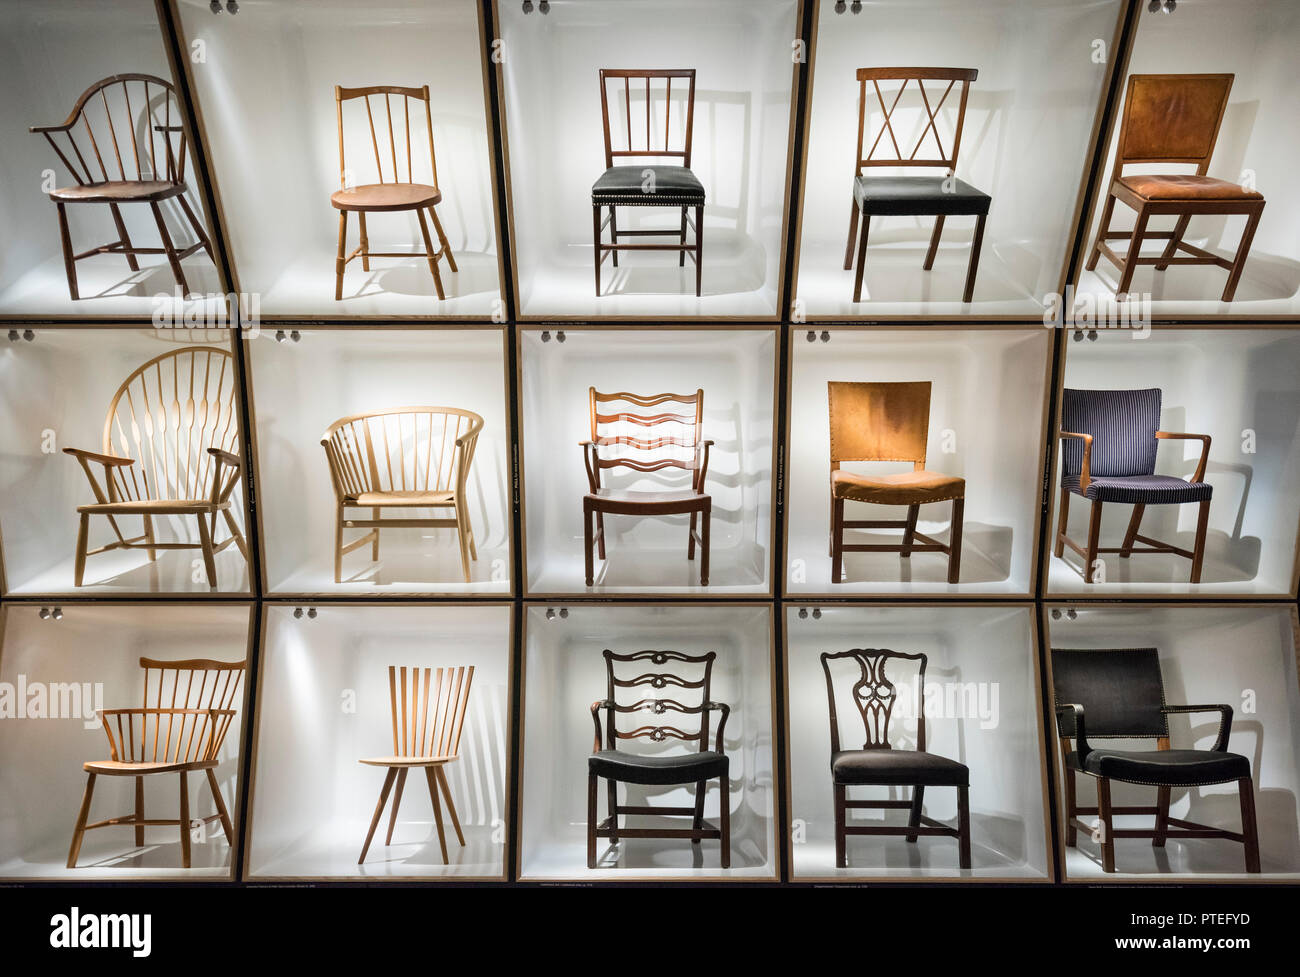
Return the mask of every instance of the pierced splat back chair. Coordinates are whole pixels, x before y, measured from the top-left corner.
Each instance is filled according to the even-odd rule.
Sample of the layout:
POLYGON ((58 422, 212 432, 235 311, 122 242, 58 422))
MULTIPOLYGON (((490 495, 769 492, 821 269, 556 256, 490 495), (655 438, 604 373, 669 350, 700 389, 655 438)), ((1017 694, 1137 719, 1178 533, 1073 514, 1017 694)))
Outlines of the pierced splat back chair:
POLYGON ((75 570, 75 586, 82 586, 87 556, 117 549, 145 549, 152 562, 159 550, 200 549, 210 589, 217 589, 215 555, 233 543, 248 561, 247 544, 232 513, 231 497, 242 475, 233 359, 229 351, 215 347, 185 347, 154 358, 135 370, 115 393, 106 418, 101 451, 63 448, 79 461, 89 481, 96 502, 78 507, 80 522, 75 570), (172 516, 195 518, 199 542, 156 542, 153 519, 172 516), (90 519, 95 515, 106 517, 117 539, 92 551, 88 549, 90 519), (119 521, 125 516, 142 517, 143 534, 125 537, 119 521), (215 542, 218 514, 223 517, 231 536, 219 543, 215 542), (97 479, 94 466, 102 467, 102 477, 97 479))
POLYGON ((150 825, 179 825, 183 868, 191 867, 191 829, 219 819, 228 844, 233 848, 233 828, 214 772, 226 736, 231 727, 246 663, 202 659, 163 661, 141 657, 139 664, 145 670, 142 708, 111 709, 100 712, 112 759, 84 763, 87 780, 66 866, 75 869, 85 831, 108 826, 133 826, 137 848, 145 844, 144 829, 150 825), (135 813, 87 824, 97 776, 135 777, 135 813), (175 819, 146 819, 144 807, 144 777, 171 773, 179 776, 179 817, 175 819), (216 814, 191 821, 188 773, 203 770, 214 800, 216 814))
POLYGON ((438 263, 444 256, 452 273, 459 271, 435 208, 441 201, 432 131, 430 90, 426 84, 420 88, 377 86, 358 88, 335 87, 340 173, 340 189, 331 195, 331 205, 340 212, 336 272, 335 300, 342 300, 345 266, 359 255, 364 270, 369 271, 371 257, 408 258, 413 254, 405 252, 375 252, 370 250, 366 218, 367 213, 392 213, 413 211, 418 220, 427 259, 439 300, 446 299, 438 263), (363 99, 378 183, 358 185, 350 179, 345 154, 344 103, 356 99, 363 99), (415 160, 423 164, 422 157, 413 153, 411 125, 411 103, 423 103, 431 184, 415 182, 413 167, 415 160), (346 252, 348 213, 357 213, 361 243, 351 253, 346 252), (394 95, 403 99, 398 114, 403 133, 398 139, 393 106, 394 95), (376 129, 376 111, 371 102, 371 96, 382 96, 381 125, 376 129), (441 247, 434 250, 425 215, 427 209, 441 247), (405 151, 406 181, 400 179, 398 141, 405 151), (387 137, 389 153, 386 162, 380 148, 383 135, 387 137))
POLYGON ((711 672, 717 654, 691 655, 680 652, 648 650, 619 655, 606 648, 607 698, 592 704, 591 715, 595 731, 593 751, 588 760, 587 867, 597 868, 597 838, 607 838, 616 845, 621 838, 654 838, 689 839, 694 846, 706 839, 720 839, 722 869, 730 867, 730 798, 729 759, 724 750, 724 730, 730 710, 727 704, 711 701, 711 672), (658 787, 695 784, 694 807, 662 807, 618 804, 618 783, 658 787), (620 741, 643 739, 656 744, 673 739, 696 744, 696 752, 639 754, 618 749, 620 741), (619 826, 619 815, 683 816, 692 818, 690 828, 631 828, 619 826), (704 821, 704 803, 710 779, 719 778, 720 796, 718 827, 704 821), (663 723, 662 716, 668 712, 700 716, 699 730, 692 731, 663 723), (607 818, 599 823, 597 808, 598 783, 601 778, 607 780, 607 818), (618 716, 638 713, 644 723, 626 731, 619 728, 618 716), (668 688, 673 696, 688 692, 693 700, 698 693, 698 706, 659 696, 668 688), (674 662, 700 678, 692 678, 660 669, 674 662), (710 712, 720 712, 714 744, 710 750, 710 712), (631 678, 618 677, 616 666, 626 665, 631 678), (625 689, 633 701, 619 701, 625 689), (603 732, 600 711, 606 712, 603 732), (642 671, 646 662, 656 670, 642 671), (655 690, 644 698, 642 689, 655 690))
POLYGON ((132 73, 115 75, 94 83, 79 97, 66 121, 59 125, 33 126, 29 131, 43 135, 76 183, 47 193, 56 206, 69 293, 73 300, 80 299, 75 262, 100 254, 123 254, 132 273, 140 270, 136 255, 165 255, 183 295, 189 292, 181 261, 202 249, 213 261, 213 250, 201 222, 186 198, 187 143, 180 106, 171 83, 153 75, 132 73), (78 253, 74 252, 66 208, 70 204, 106 204, 110 209, 119 240, 78 253), (148 203, 158 229, 163 247, 138 247, 131 242, 121 212, 121 204, 148 203), (196 242, 179 250, 173 242, 160 206, 163 201, 175 199, 195 234, 196 242))
POLYGON ((412 769, 424 769, 434 814, 434 819, 444 865, 449 863, 443 824, 440 791, 446 801, 448 813, 461 847, 465 842, 444 769, 445 765, 459 758, 459 748, 475 666, 439 668, 410 668, 410 685, 407 667, 388 666, 392 720, 393 755, 361 759, 362 764, 385 767, 387 772, 358 862, 363 864, 395 781, 396 791, 391 809, 385 844, 390 846, 408 772, 412 769))
POLYGON ((821 654, 829 705, 832 781, 834 794, 836 867, 847 868, 847 835, 905 836, 908 843, 915 843, 919 835, 957 837, 959 844, 959 862, 961 869, 971 869, 969 809, 969 770, 963 763, 926 751, 925 697, 924 693, 927 656, 882 649, 854 649, 842 652, 821 654), (890 660, 919 662, 919 687, 916 750, 894 749, 889 740, 891 716, 897 697, 897 688, 884 673, 890 660), (861 674, 850 690, 851 700, 863 723, 866 739, 862 749, 841 750, 832 661, 852 659, 861 674), (958 824, 955 828, 922 814, 925 787, 956 787, 958 794, 958 824), (849 824, 848 811, 858 809, 909 809, 907 826, 870 826, 849 824), (859 786, 912 787, 911 800, 848 800, 848 788, 859 786))

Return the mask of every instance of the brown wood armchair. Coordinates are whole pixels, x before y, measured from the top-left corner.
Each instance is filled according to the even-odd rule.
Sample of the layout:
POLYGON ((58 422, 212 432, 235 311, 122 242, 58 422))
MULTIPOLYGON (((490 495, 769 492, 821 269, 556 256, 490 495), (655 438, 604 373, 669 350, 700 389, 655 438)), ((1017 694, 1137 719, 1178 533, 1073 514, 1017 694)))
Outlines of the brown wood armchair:
POLYGON ((395 781, 396 791, 391 809, 385 844, 390 846, 408 772, 412 769, 424 769, 434 814, 434 819, 444 865, 449 863, 439 794, 445 797, 448 813, 459 842, 463 848, 465 841, 444 769, 447 764, 459 758, 459 748, 475 666, 412 669, 408 687, 408 667, 388 666, 392 717, 393 755, 361 759, 362 764, 385 767, 387 772, 358 862, 363 864, 395 781))
POLYGON ((186 198, 187 145, 182 113, 172 84, 150 74, 131 73, 114 75, 94 83, 83 92, 63 124, 31 127, 29 131, 43 135, 75 181, 75 185, 53 189, 47 194, 56 205, 69 294, 74 301, 80 299, 75 262, 100 254, 122 254, 132 272, 139 271, 138 254, 165 254, 173 274, 184 295, 190 294, 181 261, 202 249, 214 261, 212 247, 202 225, 186 198), (74 252, 66 208, 70 204, 107 204, 120 239, 79 253, 74 252), (148 203, 161 237, 162 247, 137 247, 130 239, 119 207, 129 203, 148 203), (174 198, 194 231, 197 242, 180 250, 175 246, 159 205, 174 198))
POLYGON ((1086 268, 1093 271, 1103 254, 1120 272, 1116 295, 1127 295, 1137 265, 1153 265, 1161 272, 1171 265, 1213 265, 1230 270, 1221 301, 1233 300, 1265 202, 1260 192, 1206 175, 1234 78, 1233 74, 1130 75, 1110 186, 1099 228, 1086 268), (1239 215, 1247 216, 1235 257, 1230 260, 1182 241, 1191 217, 1199 215, 1239 215), (1196 167, 1195 175, 1149 174, 1124 175, 1125 165, 1147 163, 1191 164, 1196 167), (1132 231, 1109 231, 1116 200, 1137 212, 1132 231), (1178 218, 1172 231, 1155 232, 1147 229, 1149 218, 1167 215, 1178 218), (1159 256, 1140 257, 1143 241, 1155 239, 1169 242, 1159 256), (1123 257, 1117 256, 1106 241, 1127 238, 1129 245, 1123 257), (1182 250, 1188 257, 1175 256, 1182 250))
POLYGON ((115 393, 106 418, 101 451, 65 447, 63 451, 78 460, 90 484, 96 502, 78 507, 80 519, 75 570, 75 586, 82 587, 87 556, 117 549, 145 549, 151 562, 160 550, 200 549, 210 589, 217 589, 215 555, 234 543, 248 562, 247 544, 232 511, 231 497, 242 475, 236 381, 232 354, 218 347, 185 347, 154 358, 135 370, 115 393), (170 516, 195 518, 199 542, 156 542, 153 520, 170 516), (117 539, 94 550, 88 550, 90 519, 97 515, 106 518, 117 539), (125 536, 119 521, 125 516, 141 516, 144 533, 133 537, 125 536), (215 543, 218 515, 222 516, 231 536, 215 543), (96 478, 94 466, 102 468, 102 477, 96 478))
POLYGON ((377 86, 358 88, 335 87, 340 173, 340 189, 331 195, 331 205, 340 212, 336 274, 335 300, 341 300, 346 265, 359 255, 364 271, 370 271, 370 258, 407 258, 412 254, 403 252, 375 252, 370 250, 366 218, 367 213, 389 213, 413 211, 418 219, 427 258, 439 300, 446 299, 438 263, 444 256, 452 273, 458 272, 454 256, 434 207, 443 200, 439 187, 432 131, 430 90, 426 84, 420 88, 377 86), (345 156, 344 103, 359 98, 364 102, 378 183, 356 185, 350 178, 345 156), (423 103, 432 185, 414 182, 411 124, 411 100, 423 103), (358 214, 360 245, 350 253, 346 252, 347 216, 351 212, 358 214), (392 96, 401 97, 402 139, 396 137, 392 96), (377 131, 371 96, 382 96, 382 123, 377 131), (398 141, 404 142, 407 180, 400 180, 398 141), (385 128, 388 139, 389 180, 385 178, 385 163, 380 147, 385 128), (432 244, 425 215, 427 209, 441 246, 436 252, 432 244))
POLYGON ((700 584, 707 587, 709 576, 711 497, 704 492, 710 450, 715 442, 702 439, 703 391, 698 389, 693 395, 663 394, 644 396, 624 392, 604 394, 589 387, 591 439, 581 442, 590 491, 584 497, 584 549, 586 586, 594 586, 594 544, 601 560, 606 560, 605 514, 648 516, 690 513, 687 559, 694 560, 697 542, 700 548, 700 584), (658 491, 630 491, 601 486, 601 471, 619 467, 645 473, 674 469, 691 472, 689 489, 658 491), (639 409, 652 408, 663 404, 679 405, 682 412, 638 413, 639 409), (663 457, 664 449, 678 448, 685 457, 663 457))
POLYGON ((152 825, 179 825, 183 868, 191 867, 191 828, 219 819, 228 844, 234 848, 233 829, 215 773, 221 747, 237 712, 233 709, 247 663, 201 659, 162 661, 142 657, 138 663, 145 670, 143 708, 101 710, 101 719, 112 759, 84 763, 87 781, 68 856, 67 868, 75 868, 86 830, 110 826, 134 826, 136 847, 144 845, 144 827, 152 825), (97 776, 135 777, 135 812, 87 824, 97 776), (146 819, 144 805, 144 778, 149 775, 175 773, 179 778, 179 817, 175 819, 146 819), (218 813, 198 821, 190 818, 188 773, 203 770, 218 813))
MULTIPOLYGON (((689 839, 694 846, 706 839, 720 839, 722 869, 730 867, 730 796, 729 759, 724 750, 724 731, 730 710, 727 704, 711 701, 711 675, 716 652, 693 656, 681 652, 648 650, 619 655, 606 648, 607 698, 592 704, 591 715, 595 731, 593 751, 588 761, 587 865, 593 869, 598 865, 597 838, 608 838, 615 845, 622 838, 689 839), (662 807, 618 804, 618 783, 648 786, 696 785, 694 807, 662 807), (686 731, 657 719, 627 731, 618 728, 618 716, 635 713, 659 718, 669 712, 700 716, 699 731, 686 731), (697 752, 670 754, 637 754, 618 749, 620 740, 643 739, 658 744, 672 738, 697 745, 697 752), (619 824, 619 815, 685 816, 692 819, 690 828, 628 828, 619 824), (636 698, 629 702, 620 702, 619 690, 638 690, 648 687, 658 693, 665 689, 699 692, 699 705, 689 705, 673 698, 636 698), (704 803, 709 781, 716 777, 720 784, 719 820, 716 828, 704 821, 704 803), (607 780, 607 819, 598 822, 598 786, 601 778, 607 780), (675 662, 699 678, 658 670, 675 662), (710 712, 720 713, 712 751, 710 747, 710 712), (616 665, 627 665, 636 677, 622 678, 616 674, 616 665), (656 671, 640 672, 642 661, 654 667, 656 671), (603 733, 600 713, 606 714, 603 733)), ((639 690, 627 694, 640 697, 639 690)))
POLYGON ((830 382, 829 387, 832 584, 842 582, 844 552, 899 552, 903 559, 915 552, 944 552, 949 558, 948 583, 959 583, 965 479, 925 469, 931 382, 830 382), (950 541, 946 545, 916 529, 920 505, 947 500, 952 502, 950 541), (907 505, 906 520, 845 520, 845 504, 849 501, 886 505, 907 505), (903 528, 901 544, 846 544, 846 529, 903 528), (914 471, 889 475, 861 475, 841 470, 842 462, 913 462, 914 471))

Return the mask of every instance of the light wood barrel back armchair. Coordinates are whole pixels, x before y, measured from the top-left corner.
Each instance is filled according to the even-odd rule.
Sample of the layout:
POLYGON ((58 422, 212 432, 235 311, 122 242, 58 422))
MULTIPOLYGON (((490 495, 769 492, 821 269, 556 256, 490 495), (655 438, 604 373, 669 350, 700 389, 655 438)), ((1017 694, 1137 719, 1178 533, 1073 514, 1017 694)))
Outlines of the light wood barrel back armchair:
POLYGON ((218 587, 214 555, 234 543, 248 561, 247 545, 232 512, 232 496, 242 474, 236 376, 231 352, 217 347, 195 346, 170 351, 139 366, 118 389, 109 406, 100 451, 63 448, 79 461, 90 483, 96 502, 78 507, 80 519, 74 583, 82 587, 87 556, 115 549, 146 549, 151 562, 159 550, 201 549, 210 589, 218 587), (166 516, 195 517, 199 542, 156 542, 153 518, 166 516), (88 550, 90 516, 101 515, 107 519, 117 539, 94 550, 88 550), (143 534, 125 537, 119 522, 121 516, 141 516, 143 534), (231 536, 219 543, 215 542, 218 513, 223 517, 231 536), (103 469, 97 479, 95 465, 103 469))
POLYGON ((335 583, 342 582, 342 556, 370 542, 372 562, 379 559, 379 528, 457 528, 464 581, 470 582, 470 560, 478 560, 467 500, 467 481, 478 438, 485 422, 479 414, 458 408, 417 406, 388 408, 342 418, 330 426, 320 440, 327 457, 337 505, 335 533, 335 583), (381 508, 453 509, 451 518, 380 518, 381 508), (363 537, 346 544, 342 541, 345 527, 370 529, 363 537), (371 520, 348 518, 348 508, 371 508, 371 520))

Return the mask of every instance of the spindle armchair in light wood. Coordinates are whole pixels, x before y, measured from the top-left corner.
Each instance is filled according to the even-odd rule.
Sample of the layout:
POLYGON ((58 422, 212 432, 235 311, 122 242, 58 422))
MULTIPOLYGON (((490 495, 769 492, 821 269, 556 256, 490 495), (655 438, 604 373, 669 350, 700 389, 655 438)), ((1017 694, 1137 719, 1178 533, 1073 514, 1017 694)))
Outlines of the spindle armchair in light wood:
POLYGON ((149 74, 131 73, 110 76, 91 85, 82 93, 63 124, 30 127, 29 131, 43 135, 76 183, 47 192, 56 207, 67 282, 71 299, 80 299, 75 262, 100 254, 122 254, 132 272, 139 271, 138 254, 164 254, 184 295, 190 291, 180 262, 201 249, 214 261, 212 247, 202 225, 186 197, 187 144, 181 109, 171 82, 149 74), (108 204, 119 240, 78 253, 74 252, 66 208, 68 204, 108 204), (132 243, 119 208, 126 203, 148 203, 157 226, 163 247, 138 247, 132 243), (175 247, 159 204, 173 198, 196 234, 196 243, 182 249, 175 247), (102 117, 98 140, 92 116, 102 117), (98 176, 85 156, 92 155, 98 176), (113 156, 106 164, 105 157, 111 146, 113 156))
POLYGON ((433 142, 430 89, 426 84, 420 88, 377 86, 350 88, 335 86, 340 175, 340 189, 331 195, 331 205, 339 211, 339 225, 335 299, 341 301, 345 266, 359 255, 364 270, 369 271, 371 257, 408 258, 413 254, 405 252, 375 252, 370 250, 366 218, 367 213, 391 213, 413 211, 418 220, 428 262, 439 300, 446 299, 438 263, 444 256, 452 273, 459 270, 434 206, 442 201, 433 142), (356 99, 363 99, 378 182, 358 185, 351 179, 345 158, 344 103, 356 99), (418 157, 413 153, 411 125, 411 101, 423 102, 431 184, 415 182, 413 166, 418 157), (401 97, 401 115, 408 179, 400 180, 399 159, 392 101, 394 96, 401 97), (346 252, 347 216, 351 211, 358 215, 360 245, 350 253, 346 252), (388 130, 390 177, 385 177, 384 160, 380 150, 380 129, 388 130), (383 122, 377 131, 371 96, 383 96, 383 122), (437 251, 433 248, 425 215, 427 209, 441 246, 437 251))
POLYGON ((83 586, 87 556, 118 549, 145 549, 153 562, 159 550, 200 549, 210 589, 218 589, 215 555, 234 543, 248 562, 247 544, 233 515, 232 496, 242 474, 234 363, 229 351, 215 347, 185 347, 157 356, 136 369, 118 389, 109 405, 100 452, 69 447, 62 450, 77 459, 88 479, 96 502, 78 507, 80 518, 75 569, 75 586, 83 586), (157 542, 153 520, 170 516, 196 519, 199 542, 157 542), (117 539, 93 550, 87 550, 91 516, 105 516, 117 539), (125 516, 139 516, 143 522, 142 535, 125 537, 119 521, 125 516), (218 513, 224 520, 231 536, 215 543, 218 513), (97 479, 95 465, 103 469, 97 479))
POLYGON ((470 582, 470 560, 478 560, 467 500, 467 479, 484 418, 471 411, 447 407, 395 407, 342 418, 330 426, 320 440, 327 457, 336 499, 334 582, 342 583, 342 557, 370 542, 372 561, 379 561, 379 533, 381 528, 456 528, 464 580, 470 582), (383 508, 416 509, 453 509, 452 518, 380 518, 383 508), (357 540, 344 544, 344 528, 361 528, 371 530, 357 540), (370 508, 372 519, 348 518, 347 509, 370 508))
POLYGON ((362 764, 385 767, 387 772, 358 862, 363 864, 394 783, 396 790, 391 809, 385 844, 390 846, 408 772, 414 768, 423 768, 426 777, 443 861, 449 863, 443 824, 440 794, 445 798, 449 817, 462 848, 465 841, 444 769, 445 765, 457 759, 475 666, 411 669, 408 686, 408 667, 388 666, 394 755, 361 759, 362 764))
POLYGON ((228 845, 233 846, 233 829, 215 773, 223 743, 236 715, 235 704, 247 663, 198 659, 166 661, 141 657, 139 663, 144 670, 143 707, 100 711, 111 759, 84 763, 87 781, 68 856, 67 868, 75 868, 86 831, 107 826, 133 826, 135 846, 144 846, 144 827, 155 825, 179 825, 182 867, 191 867, 191 830, 197 825, 220 820, 228 845), (97 776, 135 777, 134 813, 87 824, 97 776), (179 778, 179 816, 175 819, 146 819, 144 805, 144 778, 149 775, 175 773, 179 778), (202 819, 191 819, 188 773, 204 771, 217 813, 202 819))

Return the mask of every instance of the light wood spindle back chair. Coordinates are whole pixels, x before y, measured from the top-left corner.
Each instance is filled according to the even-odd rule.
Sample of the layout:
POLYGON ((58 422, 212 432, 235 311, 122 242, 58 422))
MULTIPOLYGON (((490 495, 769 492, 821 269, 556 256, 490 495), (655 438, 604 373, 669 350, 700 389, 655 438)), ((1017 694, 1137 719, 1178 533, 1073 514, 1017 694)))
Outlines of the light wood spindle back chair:
POLYGON ((452 273, 459 270, 434 206, 442 201, 433 142, 430 89, 427 85, 418 88, 379 86, 356 88, 335 87, 340 173, 340 189, 331 195, 332 206, 340 211, 335 300, 341 300, 345 265, 360 255, 364 271, 369 271, 371 257, 406 258, 413 256, 406 252, 374 252, 369 249, 366 214, 414 211, 418 220, 427 258, 439 300, 446 299, 438 263, 444 256, 452 273), (378 182, 358 185, 350 176, 345 151, 344 103, 358 99, 363 101, 378 182), (422 107, 426 129, 430 184, 415 182, 414 165, 423 165, 423 144, 414 150, 411 122, 412 101, 417 102, 417 120, 422 107), (350 253, 346 253, 347 213, 358 213, 360 245, 350 253), (426 209, 442 246, 435 252, 425 216, 426 209), (401 180, 402 157, 399 147, 404 148, 406 179, 401 180), (386 133, 388 154, 381 152, 381 139, 386 133), (400 108, 394 113, 394 96, 401 99, 400 108), (382 107, 378 98, 372 106, 372 97, 382 97, 382 107))
POLYGON ((465 841, 444 769, 447 764, 457 759, 475 666, 410 668, 409 685, 407 667, 388 666, 393 742, 392 756, 361 759, 362 764, 385 767, 387 772, 358 862, 363 864, 395 780, 396 791, 391 809, 385 844, 390 846, 408 770, 414 768, 424 768, 444 865, 449 862, 443 825, 440 792, 445 799, 451 821, 462 848, 465 841))
POLYGON ((73 300, 80 299, 75 262, 97 254, 123 254, 132 272, 139 271, 138 254, 165 254, 174 276, 184 295, 190 291, 180 261, 202 249, 214 261, 212 248, 201 222, 186 198, 187 143, 181 108, 171 83, 151 74, 127 73, 104 78, 85 89, 63 124, 30 127, 29 131, 43 135, 76 183, 47 192, 56 206, 69 293, 73 300), (79 253, 74 252, 65 206, 75 203, 108 204, 120 239, 79 253), (163 246, 152 248, 137 247, 131 242, 119 207, 126 203, 149 203, 163 246), (197 242, 181 250, 174 245, 160 209, 160 202, 174 198, 196 234, 197 242))
POLYGON ((79 461, 89 481, 96 502, 78 507, 80 519, 74 582, 82 587, 87 556, 115 549, 145 549, 152 562, 158 550, 201 549, 209 587, 217 589, 215 555, 234 542, 247 562, 247 545, 232 512, 232 496, 242 474, 236 380, 231 352, 217 347, 184 347, 153 358, 133 372, 114 395, 106 418, 101 451, 63 448, 79 461), (199 542, 156 542, 153 519, 166 516, 195 517, 199 542), (88 550, 89 526, 93 514, 106 517, 117 539, 94 550, 88 550), (143 518, 143 535, 127 538, 123 533, 118 520, 127 515, 143 518), (231 535, 221 543, 215 543, 217 516, 221 514, 231 535), (102 479, 95 477, 95 466, 102 466, 102 479))
POLYGON ((225 738, 232 726, 246 663, 199 659, 167 661, 141 657, 139 663, 144 672, 143 707, 103 710, 100 714, 112 759, 84 763, 87 781, 66 865, 74 869, 86 831, 101 827, 132 825, 136 847, 144 845, 144 828, 150 825, 179 825, 183 868, 191 867, 191 828, 219 819, 228 844, 233 848, 233 829, 214 770, 225 738), (135 813, 87 824, 96 779, 98 775, 135 777, 135 813), (144 808, 144 776, 176 772, 179 777, 179 817, 175 819, 146 819, 144 808), (203 770, 214 800, 216 814, 192 821, 190 815, 188 773, 203 770))
POLYGON ((470 582, 470 561, 478 559, 467 499, 467 479, 484 418, 471 411, 447 407, 396 407, 346 417, 332 424, 322 437, 336 498, 335 553, 335 583, 342 582, 342 556, 370 542, 372 562, 378 560, 380 528, 456 528, 464 580, 470 582), (452 508, 451 518, 380 518, 382 508, 452 508), (343 541, 344 528, 363 528, 371 531, 346 545, 343 541), (348 508, 371 508, 371 520, 348 518, 348 508))

